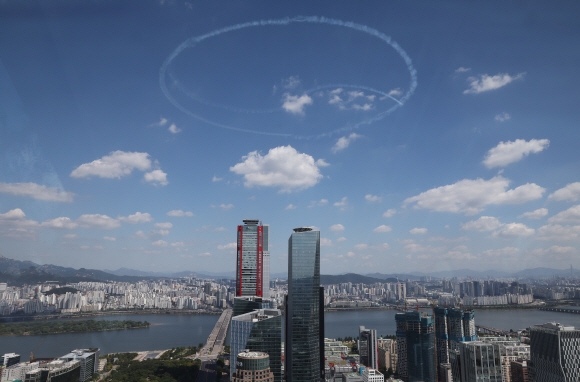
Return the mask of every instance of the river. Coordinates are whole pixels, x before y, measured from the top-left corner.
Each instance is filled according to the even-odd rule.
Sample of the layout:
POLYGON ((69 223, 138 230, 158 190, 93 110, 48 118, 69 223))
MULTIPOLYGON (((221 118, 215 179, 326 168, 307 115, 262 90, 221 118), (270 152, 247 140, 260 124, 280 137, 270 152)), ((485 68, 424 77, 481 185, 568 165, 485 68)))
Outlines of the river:
MULTIPOLYGON (((21 355, 23 360, 27 360, 31 351, 38 357, 54 357, 63 355, 76 348, 98 347, 104 353, 167 349, 179 346, 190 346, 205 343, 219 316, 215 315, 155 315, 121 315, 95 318, 109 320, 127 320, 148 321, 153 325, 146 329, 135 329, 114 331, 27 336, 0 336, 0 354, 14 352, 21 355)), ((395 322, 394 317, 397 311, 391 310, 361 310, 363 311, 325 312, 325 337, 332 338, 349 336, 354 337, 358 336, 358 327, 362 325, 377 330, 377 335, 395 335, 395 322)), ((536 310, 476 310, 475 315, 476 324, 507 330, 512 329, 516 330, 543 323, 553 321, 568 325, 580 327, 580 315, 536 310)))

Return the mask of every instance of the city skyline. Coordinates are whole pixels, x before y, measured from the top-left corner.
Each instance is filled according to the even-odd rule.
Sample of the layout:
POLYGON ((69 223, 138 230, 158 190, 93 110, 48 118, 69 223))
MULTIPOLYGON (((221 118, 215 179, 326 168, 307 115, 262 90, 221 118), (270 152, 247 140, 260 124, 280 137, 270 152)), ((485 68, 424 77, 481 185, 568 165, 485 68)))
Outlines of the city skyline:
POLYGON ((0 192, 0 256, 76 268, 101 269, 127 268, 163 272, 191 271, 234 272, 237 224, 244 219, 258 217, 270 225, 271 273, 286 272, 286 233, 294 227, 308 225, 322 231, 320 265, 322 274, 432 272, 466 268, 483 269, 580 268, 580 156, 572 142, 578 141, 580 112, 573 102, 580 87, 579 4, 556 7, 537 1, 515 4, 446 2, 432 5, 421 2, 357 4, 338 0, 331 8, 322 3, 255 4, 246 2, 225 5, 156 1, 117 3, 102 0, 84 6, 68 0, 52 4, 5 1, 0 6, 0 32, 5 43, 0 46, 0 192))

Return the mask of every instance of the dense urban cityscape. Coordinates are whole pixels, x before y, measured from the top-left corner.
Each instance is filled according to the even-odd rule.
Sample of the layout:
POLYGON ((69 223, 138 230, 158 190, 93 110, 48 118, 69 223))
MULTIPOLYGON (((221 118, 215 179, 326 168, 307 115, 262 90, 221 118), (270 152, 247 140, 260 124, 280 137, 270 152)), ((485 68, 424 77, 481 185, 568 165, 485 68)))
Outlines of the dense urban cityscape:
POLYGON ((336 0, 261 1, 137 0, 0 0, 0 382, 580 382, 580 1, 336 0))
MULTIPOLYGON (((57 317, 93 317, 123 313, 221 314, 206 344, 189 351, 188 359, 199 360, 200 375, 218 380, 303 381, 480 381, 540 381, 573 380, 580 371, 580 329, 552 322, 509 331, 477 324, 477 309, 516 309, 553 310, 579 315, 580 280, 572 276, 543 279, 440 279, 424 276, 416 280, 381 280, 353 274, 342 277, 357 277, 365 282, 344 282, 322 285, 320 271, 320 232, 308 227, 294 229, 288 244, 288 279, 270 280, 269 226, 251 218, 238 227, 236 271, 236 279, 200 279, 192 277, 144 280, 133 283, 116 281, 99 282, 91 281, 60 284, 54 281, 22 286, 0 283, 0 316, 9 321, 34 320, 38 322, 57 317), (353 310, 395 310, 396 332, 377 335, 377 329, 359 325, 357 337, 325 338, 325 312, 353 310)), ((33 352, 27 363, 20 354, 7 352, 3 357, 1 381, 34 381, 108 379, 112 374, 105 366, 110 356, 100 354, 98 348, 75 350, 58 358, 35 360, 33 352)), ((161 359, 164 353, 173 354, 173 349, 151 353, 153 358, 161 359)), ((152 357, 138 353, 133 357, 141 361, 152 357)))

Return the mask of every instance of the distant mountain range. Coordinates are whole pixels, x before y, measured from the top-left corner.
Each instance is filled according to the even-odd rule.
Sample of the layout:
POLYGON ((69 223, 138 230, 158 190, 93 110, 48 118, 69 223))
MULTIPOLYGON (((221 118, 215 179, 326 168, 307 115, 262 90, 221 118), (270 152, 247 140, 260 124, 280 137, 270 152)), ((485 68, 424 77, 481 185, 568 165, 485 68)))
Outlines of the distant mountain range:
MULTIPOLYGON (((40 265, 30 261, 23 261, 6 258, 0 255, 0 282, 7 282, 14 285, 30 284, 51 281, 66 283, 84 281, 115 281, 134 282, 146 279, 192 277, 207 279, 231 279, 235 277, 234 272, 183 271, 179 272, 148 272, 125 268, 120 268, 116 270, 98 270, 81 268, 77 269, 48 264, 40 265)), ((321 284, 325 285, 351 282, 370 284, 377 282, 392 282, 408 280, 418 280, 422 277, 427 276, 434 278, 471 277, 476 279, 489 278, 543 278, 575 276, 580 278, 580 270, 541 268, 534 268, 513 272, 491 270, 483 271, 476 271, 469 269, 452 270, 427 273, 418 272, 402 273, 374 273, 363 275, 352 273, 337 275, 321 275, 321 284)), ((287 273, 272 273, 271 279, 287 279, 287 273)))

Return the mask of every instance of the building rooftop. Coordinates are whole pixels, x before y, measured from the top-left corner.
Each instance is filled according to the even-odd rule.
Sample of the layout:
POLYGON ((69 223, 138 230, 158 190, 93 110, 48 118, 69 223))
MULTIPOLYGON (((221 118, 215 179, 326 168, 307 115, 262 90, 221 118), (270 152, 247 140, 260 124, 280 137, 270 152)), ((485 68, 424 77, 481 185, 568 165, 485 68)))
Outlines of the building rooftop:
POLYGON ((238 358, 247 359, 260 359, 269 358, 268 354, 264 352, 259 352, 255 351, 251 352, 247 350, 244 351, 238 354, 238 358))

